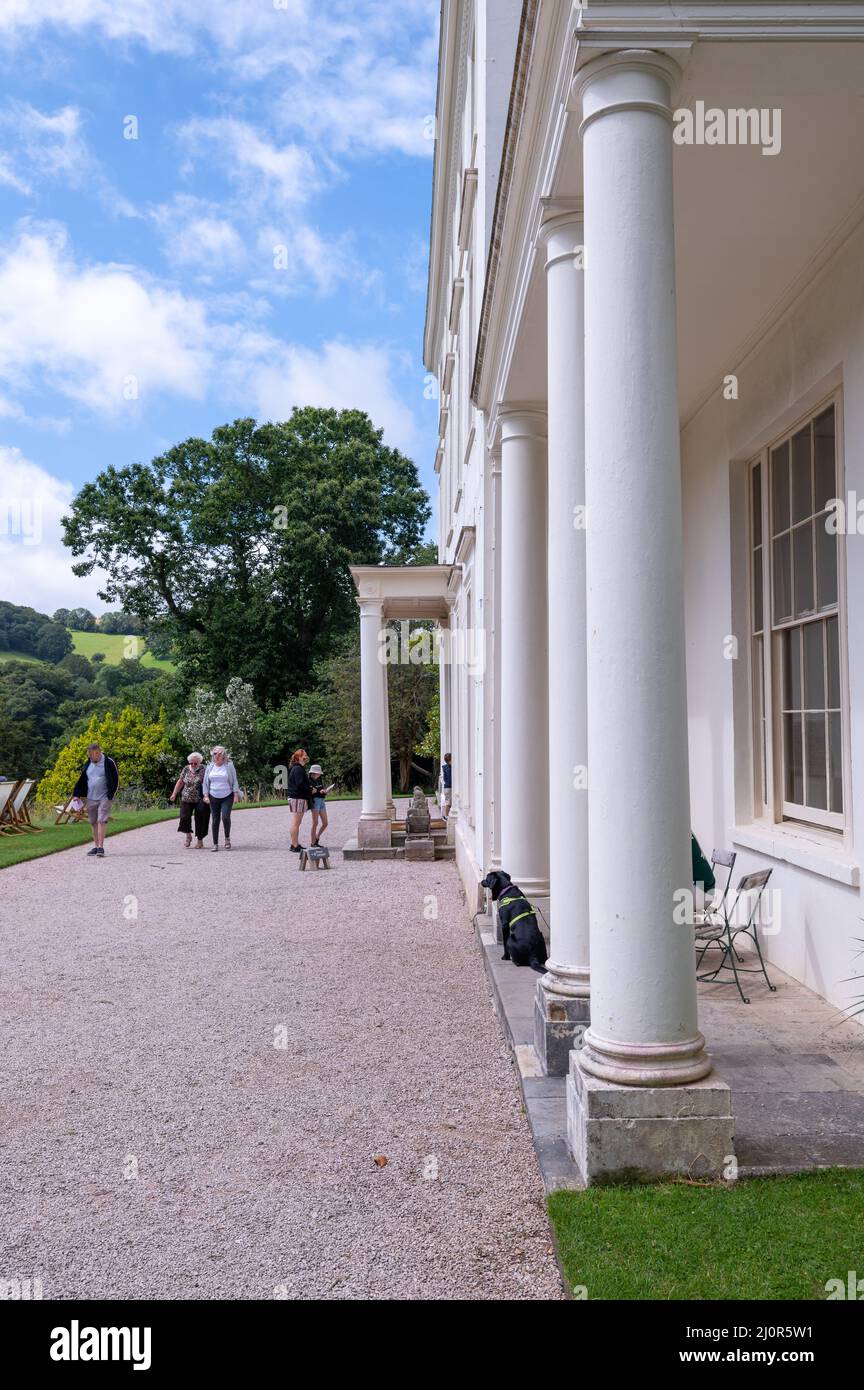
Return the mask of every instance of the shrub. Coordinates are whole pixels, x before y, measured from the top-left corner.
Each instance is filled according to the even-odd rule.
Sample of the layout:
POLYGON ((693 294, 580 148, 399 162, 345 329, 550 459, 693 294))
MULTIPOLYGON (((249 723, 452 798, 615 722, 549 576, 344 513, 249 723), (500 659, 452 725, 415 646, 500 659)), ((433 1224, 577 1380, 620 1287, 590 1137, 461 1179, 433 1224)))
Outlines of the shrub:
POLYGON ((87 755, 87 747, 92 742, 98 742, 107 754, 117 762, 121 787, 135 785, 152 792, 162 792, 170 775, 171 751, 166 735, 164 713, 155 721, 149 721, 135 706, 126 706, 119 715, 108 712, 102 716, 94 715, 85 731, 75 736, 60 753, 54 766, 42 779, 37 790, 38 799, 45 802, 65 800, 71 793, 87 755))

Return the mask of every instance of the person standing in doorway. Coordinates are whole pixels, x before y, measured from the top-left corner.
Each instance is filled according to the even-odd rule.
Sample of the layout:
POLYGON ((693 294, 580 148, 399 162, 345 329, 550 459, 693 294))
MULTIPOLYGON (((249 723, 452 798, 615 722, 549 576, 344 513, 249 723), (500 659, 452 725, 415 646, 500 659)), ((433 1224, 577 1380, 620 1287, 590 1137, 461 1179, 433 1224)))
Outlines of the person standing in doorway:
POLYGON ((235 768, 224 747, 218 744, 211 751, 211 760, 205 771, 203 785, 205 803, 209 804, 211 810, 212 852, 218 852, 220 822, 224 828, 226 850, 231 850, 231 811, 235 798, 240 796, 240 789, 235 768))
POLYGON ((291 818, 289 829, 290 841, 290 851, 299 853, 303 847, 299 842, 300 829, 303 817, 312 804, 313 790, 306 768, 309 758, 305 750, 297 749, 290 758, 286 791, 291 818))
POLYGON ((441 772, 442 783, 441 806, 443 819, 448 820, 452 801, 452 753, 445 754, 441 772))
POLYGON ((88 746, 88 757, 81 771, 72 796, 86 800, 88 820, 91 826, 94 844, 88 852, 88 857, 104 857, 104 839, 112 805, 119 786, 119 775, 116 762, 103 752, 97 741, 88 746))

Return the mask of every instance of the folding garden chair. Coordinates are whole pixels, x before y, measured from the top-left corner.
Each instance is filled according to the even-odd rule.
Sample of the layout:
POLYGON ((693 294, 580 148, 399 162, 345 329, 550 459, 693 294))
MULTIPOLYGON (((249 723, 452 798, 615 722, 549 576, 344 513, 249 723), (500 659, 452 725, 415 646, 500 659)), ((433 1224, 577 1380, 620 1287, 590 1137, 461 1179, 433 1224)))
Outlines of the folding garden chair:
POLYGON ((35 791, 36 779, 23 779, 19 784, 11 801, 10 814, 14 824, 19 830, 41 833, 42 827, 33 824, 30 817, 29 803, 35 791))
POLYGON ((19 779, 12 779, 0 782, 0 834, 19 833, 20 828, 15 822, 12 816, 12 805, 16 793, 21 784, 19 779))
POLYGON ((731 910, 726 895, 715 911, 706 914, 704 922, 696 924, 695 935, 698 955, 696 965, 697 973, 708 948, 715 947, 721 951, 720 962, 713 971, 696 975, 699 981, 735 984, 743 1002, 749 1005, 750 999, 744 996, 739 977, 742 973, 762 973, 771 993, 777 991, 768 977, 758 938, 757 915, 760 901, 773 870, 769 869, 742 876, 738 884, 731 910), (754 944, 759 960, 759 967, 745 967, 740 963, 743 959, 736 950, 735 941, 741 935, 747 936, 754 944), (744 925, 735 925, 738 904, 743 898, 746 904, 749 897, 749 912, 744 925), (734 979, 718 980, 718 975, 725 968, 731 968, 734 979))
POLYGON ((80 822, 87 819, 86 802, 82 799, 70 796, 64 804, 54 807, 57 813, 55 825, 80 822), (78 807, 72 804, 78 800, 78 807))

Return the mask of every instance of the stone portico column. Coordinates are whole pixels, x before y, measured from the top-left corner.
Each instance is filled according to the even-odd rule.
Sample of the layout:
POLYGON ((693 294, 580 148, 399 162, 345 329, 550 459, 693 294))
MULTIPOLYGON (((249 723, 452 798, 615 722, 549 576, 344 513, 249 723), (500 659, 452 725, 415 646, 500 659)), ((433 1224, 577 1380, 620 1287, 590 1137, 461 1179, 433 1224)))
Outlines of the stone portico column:
POLYGON ((387 798, 387 808, 391 821, 396 819, 396 811, 392 793, 392 761, 390 737, 389 712, 389 683, 387 662, 382 662, 381 666, 384 689, 384 773, 387 798))
POLYGON ((548 737, 546 538, 546 414, 537 406, 508 405, 500 410, 501 430, 502 536, 500 660, 501 681, 501 866, 549 920, 549 825, 546 777, 548 737))
POLYGON ((675 892, 691 885, 673 213, 671 88, 678 66, 657 52, 630 50, 603 55, 577 73, 573 91, 581 100, 584 171, 585 248, 587 580, 591 1019, 582 1050, 572 1052, 568 1087, 569 1146, 587 1183, 677 1173, 718 1177, 733 1150, 729 1089, 714 1075, 698 1028, 692 927, 675 924, 675 892))
POLYGON ((548 379, 548 605, 550 884, 550 958, 535 993, 535 1049, 547 1074, 563 1076, 568 1072, 571 1046, 580 1039, 589 1018, 589 959, 586 623, 585 619, 584 312, 583 223, 581 200, 567 204, 549 202, 539 235, 546 246, 548 379))
POLYGON ((386 668, 382 667, 382 650, 380 640, 383 622, 383 602, 379 599, 360 599, 361 658, 362 810, 357 832, 358 846, 378 848, 391 846, 391 822, 387 802, 387 786, 384 773, 386 740, 386 668))

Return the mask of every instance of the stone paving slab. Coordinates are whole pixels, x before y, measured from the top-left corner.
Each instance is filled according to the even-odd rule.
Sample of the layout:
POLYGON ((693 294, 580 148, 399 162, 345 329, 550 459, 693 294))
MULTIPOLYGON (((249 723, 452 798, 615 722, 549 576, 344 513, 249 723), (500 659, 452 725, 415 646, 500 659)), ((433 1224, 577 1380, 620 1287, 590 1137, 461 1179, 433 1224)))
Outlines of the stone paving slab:
MULTIPOLYGON (((741 1176, 796 1172, 826 1166, 864 1167, 864 1028, 771 965, 768 972, 778 991, 772 994, 762 982, 752 987, 750 1006, 743 1004, 733 987, 699 984, 700 1025, 719 1076, 731 1086, 736 1137, 735 1146, 741 1176)), ((547 1191, 580 1185, 566 1146, 566 1079, 521 1076, 521 1086, 547 1191)), ((490 936, 490 922, 483 917, 477 919, 483 958, 506 1036, 519 1055, 533 1042, 533 1002, 538 974, 500 960, 501 948, 490 936)))

